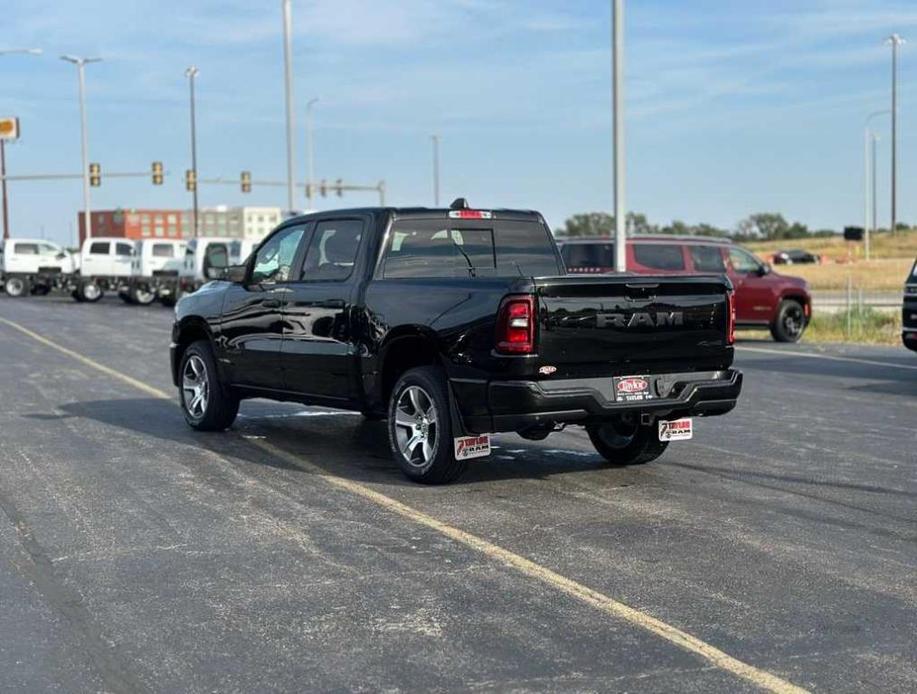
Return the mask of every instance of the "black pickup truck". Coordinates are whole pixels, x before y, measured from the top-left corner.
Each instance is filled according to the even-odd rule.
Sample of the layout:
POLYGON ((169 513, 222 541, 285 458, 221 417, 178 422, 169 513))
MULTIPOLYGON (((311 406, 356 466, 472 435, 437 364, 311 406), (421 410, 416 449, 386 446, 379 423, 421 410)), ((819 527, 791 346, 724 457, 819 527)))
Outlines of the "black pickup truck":
POLYGON ((541 215, 533 211, 474 210, 461 198, 450 209, 370 208, 317 213, 290 219, 266 237, 244 265, 229 268, 226 279, 212 282, 178 302, 171 346, 172 375, 188 425, 200 430, 224 430, 234 422, 241 398, 263 397, 361 411, 366 417, 386 419, 392 453, 409 479, 439 484, 457 478, 471 458, 489 454, 491 432, 514 432, 535 441, 569 424, 584 425, 597 451, 614 465, 645 463, 660 456, 670 441, 692 437, 692 417, 724 414, 734 408, 743 380, 733 363, 734 311, 732 288, 726 276, 567 276, 553 238, 541 215))

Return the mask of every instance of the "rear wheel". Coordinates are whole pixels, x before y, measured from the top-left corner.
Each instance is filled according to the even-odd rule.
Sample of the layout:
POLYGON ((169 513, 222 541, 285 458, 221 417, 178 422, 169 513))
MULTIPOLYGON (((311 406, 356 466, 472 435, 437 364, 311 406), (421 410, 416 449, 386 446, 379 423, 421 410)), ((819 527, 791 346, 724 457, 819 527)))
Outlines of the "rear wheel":
POLYGON ((614 466, 636 465, 650 462, 658 458, 666 450, 668 442, 659 441, 655 426, 646 426, 619 421, 609 421, 599 424, 587 425, 587 432, 592 443, 598 453, 614 466))
POLYGON ((131 297, 129 292, 123 291, 119 291, 118 294, 119 298, 124 302, 129 305, 135 303, 131 297))
POLYGON ((202 431, 223 431, 232 425, 238 413, 240 399, 232 393, 220 382, 210 343, 205 340, 200 340, 189 346, 183 355, 180 369, 181 384, 179 392, 181 405, 186 421, 192 428, 202 431))
POLYGON ((10 297, 19 298, 28 295, 31 289, 31 284, 28 279, 20 277, 9 277, 4 284, 5 291, 10 297))
POLYGON ((103 297, 104 293, 100 286, 94 280, 84 280, 77 290, 79 293, 82 300, 86 302, 93 303, 98 301, 103 297))
POLYGON ((802 336, 806 327, 806 319, 802 304, 795 300, 783 300, 778 308, 777 316, 771 327, 771 332, 774 339, 779 342, 797 342, 802 336))
POLYGON ((465 460, 456 460, 454 454, 450 407, 445 377, 441 370, 434 367, 424 367, 408 370, 397 382, 390 396, 388 414, 388 431, 392 454, 405 475, 413 481, 429 484, 442 484, 452 481, 461 475, 468 465, 465 460))

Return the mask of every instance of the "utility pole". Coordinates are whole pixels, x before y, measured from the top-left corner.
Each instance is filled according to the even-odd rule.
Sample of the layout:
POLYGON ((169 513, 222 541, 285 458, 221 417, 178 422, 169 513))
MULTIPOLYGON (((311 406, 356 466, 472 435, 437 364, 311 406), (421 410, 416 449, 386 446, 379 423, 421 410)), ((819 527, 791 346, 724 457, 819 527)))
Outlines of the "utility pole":
POLYGON ((892 50, 891 103, 891 223, 891 235, 896 234, 897 218, 897 92, 898 70, 898 49, 905 41, 899 34, 893 33, 885 42, 891 45, 892 50))
MULTIPOLYGON (((8 207, 8 199, 6 175, 5 150, 5 138, 0 138, 0 177, 3 177, 2 184, 2 203, 3 239, 9 238, 8 207)), ((42 49, 38 48, 17 48, 0 50, 0 56, 6 55, 21 54, 38 56, 42 54, 42 49)))
POLYGON ((194 184, 192 191, 192 215, 193 235, 195 239, 200 235, 199 226, 199 212, 197 174, 196 131, 195 92, 195 79, 200 70, 194 66, 189 66, 185 72, 185 76, 189 78, 190 106, 190 133, 191 155, 191 171, 193 172, 194 184))
POLYGON ((292 53, 292 17, 291 0, 282 0, 284 43, 285 91, 286 105, 286 133, 287 155, 287 167, 288 211, 291 212, 294 208, 294 131, 292 53))
POLYGON ((100 62, 102 58, 87 58, 64 55, 61 59, 77 66, 79 86, 79 97, 81 124, 81 144, 82 162, 84 217, 85 238, 91 238, 92 234, 90 203, 90 190, 88 154, 88 133, 85 103, 85 65, 96 62, 100 62))
POLYGON ((613 143, 614 173, 615 272, 627 272, 626 240, 625 170, 625 154, 623 110, 623 77, 624 29, 624 0, 612 0, 613 14, 612 39, 612 80, 613 143))
POLYGON ((440 203, 440 186, 439 163, 439 135, 431 135, 433 155, 433 180, 434 202, 434 207, 439 207, 440 203))
POLYGON ((0 138, 0 174, 3 178, 2 183, 2 205, 3 239, 9 239, 8 203, 6 173, 5 150, 5 139, 0 138))
POLYGON ((308 101, 306 107, 307 154, 308 166, 308 174, 306 188, 306 194, 309 208, 312 209, 313 193, 313 184, 315 179, 314 164, 314 148, 312 111, 315 104, 320 100, 317 96, 308 101))
POLYGON ((870 235, 876 231, 876 185, 875 140, 877 136, 871 130, 870 123, 875 118, 889 113, 888 109, 871 112, 865 120, 864 131, 864 243, 865 259, 870 260, 870 235), (870 208, 872 208, 872 222, 870 225, 870 208))

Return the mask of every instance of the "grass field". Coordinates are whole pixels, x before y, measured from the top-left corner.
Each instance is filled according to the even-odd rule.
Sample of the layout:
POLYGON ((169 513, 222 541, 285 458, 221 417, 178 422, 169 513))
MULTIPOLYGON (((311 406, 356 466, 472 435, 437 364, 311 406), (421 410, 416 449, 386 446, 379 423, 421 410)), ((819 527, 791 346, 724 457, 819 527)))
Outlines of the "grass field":
MULTIPOLYGON (((747 247, 762 256, 770 256, 777 250, 799 248, 821 255, 826 261, 841 262, 848 258, 848 244, 850 255, 854 260, 861 260, 864 256, 862 243, 849 244, 839 236, 833 237, 759 242, 743 244, 747 247)), ((908 231, 901 231, 894 235, 884 232, 873 234, 871 241, 871 259, 909 258, 912 262, 917 256, 917 229, 908 231)))
POLYGON ((779 249, 800 248, 822 255, 823 263, 818 265, 783 265, 774 267, 777 272, 802 277, 807 280, 813 290, 845 290, 849 278, 855 290, 874 291, 893 291, 901 289, 917 255, 917 231, 900 232, 894 236, 884 232, 874 235, 871 246, 871 261, 862 260, 863 251, 862 244, 851 244, 848 257, 848 244, 841 238, 815 238, 808 240, 774 241, 746 244, 764 260, 770 261, 772 253, 779 249))

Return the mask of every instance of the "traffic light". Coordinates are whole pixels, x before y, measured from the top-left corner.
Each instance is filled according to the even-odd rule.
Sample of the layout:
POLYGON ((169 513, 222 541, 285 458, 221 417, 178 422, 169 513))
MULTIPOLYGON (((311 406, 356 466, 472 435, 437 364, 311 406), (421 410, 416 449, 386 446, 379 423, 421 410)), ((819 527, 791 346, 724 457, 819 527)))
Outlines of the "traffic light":
POLYGON ((101 169, 100 164, 96 163, 89 163, 89 182, 92 187, 99 187, 101 184, 101 169))
POLYGON ((187 191, 192 192, 196 190, 197 181, 196 174, 195 170, 186 170, 185 177, 185 185, 187 191))
POLYGON ((341 197, 343 193, 343 182, 341 178, 337 179, 335 189, 338 196, 339 197, 341 197))
POLYGON ((241 171, 241 191, 244 193, 250 193, 252 188, 251 179, 251 173, 248 171, 241 171))
POLYGON ((327 185, 326 180, 323 179, 320 184, 320 186, 319 190, 322 197, 326 197, 327 193, 327 185))
POLYGON ((164 180, 163 171, 163 163, 155 160, 152 164, 152 181, 153 185, 162 185, 164 180))

